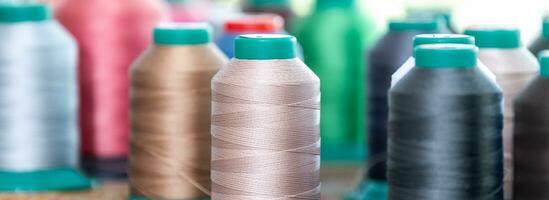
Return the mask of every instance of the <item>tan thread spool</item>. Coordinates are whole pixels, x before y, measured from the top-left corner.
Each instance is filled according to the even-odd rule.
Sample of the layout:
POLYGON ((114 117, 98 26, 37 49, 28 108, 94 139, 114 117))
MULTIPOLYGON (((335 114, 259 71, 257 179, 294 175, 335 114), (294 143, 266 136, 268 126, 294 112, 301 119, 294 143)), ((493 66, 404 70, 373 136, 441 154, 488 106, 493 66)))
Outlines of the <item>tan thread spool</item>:
POLYGON ((513 103, 518 94, 537 74, 539 68, 535 57, 523 47, 519 49, 508 50, 494 49, 481 49, 479 52, 479 59, 497 76, 496 81, 502 89, 504 98, 504 123, 503 134, 504 158, 505 174, 504 178, 506 195, 506 199, 510 199, 512 186, 513 172, 513 160, 512 156, 513 148, 513 120, 514 118, 513 103))
POLYGON ((155 29, 155 44, 144 53, 137 61, 132 70, 131 103, 131 127, 132 133, 130 141, 131 147, 129 175, 132 196, 168 199, 182 199, 209 196, 210 190, 210 112, 211 79, 221 66, 227 62, 226 57, 210 41, 210 30, 207 25, 199 24, 161 25, 155 29))
POLYGON ((232 60, 216 74, 212 82, 212 200, 263 200, 282 199, 286 200, 309 199, 320 199, 320 139, 319 132, 320 110, 320 83, 318 77, 301 61, 295 57, 295 37, 282 35, 247 35, 236 38, 236 58, 232 60))

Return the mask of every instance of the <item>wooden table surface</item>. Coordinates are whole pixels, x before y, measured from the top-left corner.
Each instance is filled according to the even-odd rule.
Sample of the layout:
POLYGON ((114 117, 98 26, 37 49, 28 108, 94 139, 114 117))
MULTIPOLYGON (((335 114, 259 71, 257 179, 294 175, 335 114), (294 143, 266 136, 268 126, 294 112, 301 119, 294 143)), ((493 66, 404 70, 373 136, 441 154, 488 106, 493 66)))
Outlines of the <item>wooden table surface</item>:
MULTIPOLYGON (((53 193, 38 193, 24 194, 4 193, 0 193, 0 200, 125 200, 128 195, 128 187, 126 183, 114 183, 105 183, 98 187, 92 190, 77 191, 53 193)), ((342 195, 343 194, 355 188, 361 173, 360 163, 349 163, 345 164, 337 163, 323 163, 321 172, 322 182, 322 200, 340 200, 342 195)))

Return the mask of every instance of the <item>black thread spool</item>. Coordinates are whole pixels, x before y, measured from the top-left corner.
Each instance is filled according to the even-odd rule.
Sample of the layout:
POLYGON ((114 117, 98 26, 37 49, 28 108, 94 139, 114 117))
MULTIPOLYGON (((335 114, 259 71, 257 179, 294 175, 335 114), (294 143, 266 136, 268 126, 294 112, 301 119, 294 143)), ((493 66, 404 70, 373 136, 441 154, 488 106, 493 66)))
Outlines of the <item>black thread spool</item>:
POLYGON ((514 200, 532 200, 549 199, 549 132, 549 93, 547 92, 549 89, 549 50, 545 50, 540 55, 541 72, 539 76, 532 81, 517 97, 514 104, 515 115, 514 122, 514 149, 513 153, 515 170, 514 184, 514 200))
POLYGON ((437 21, 432 19, 409 19, 407 20, 394 20, 389 23, 389 30, 378 42, 369 53, 369 62, 367 67, 369 76, 367 85, 368 87, 368 138, 368 169, 366 179, 372 179, 375 181, 387 181, 386 173, 387 127, 388 110, 387 103, 387 96, 391 83, 391 75, 413 54, 413 37, 418 34, 435 33, 441 33, 440 27, 437 21))
POLYGON ((485 75, 477 66, 477 48, 472 45, 452 44, 419 45, 415 50, 416 66, 389 91, 389 122, 388 165, 389 199, 394 200, 503 200, 503 173, 502 128, 502 93, 498 86, 485 75))

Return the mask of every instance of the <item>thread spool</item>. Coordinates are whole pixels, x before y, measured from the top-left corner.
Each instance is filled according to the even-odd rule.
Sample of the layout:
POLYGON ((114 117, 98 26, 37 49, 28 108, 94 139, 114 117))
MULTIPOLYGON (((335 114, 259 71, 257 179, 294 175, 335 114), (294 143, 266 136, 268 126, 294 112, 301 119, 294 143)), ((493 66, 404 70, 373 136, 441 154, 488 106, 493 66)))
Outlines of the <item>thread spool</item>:
POLYGON ((320 137, 319 133, 320 113, 320 81, 310 69, 296 57, 295 38, 287 35, 242 35, 235 40, 236 53, 234 58, 215 75, 212 81, 212 157, 211 167, 212 193, 212 200, 253 199, 320 199, 320 137))
POLYGON ((49 7, 44 4, 32 3, 1 3, 0 9, 0 79, 0 149, 0 191, 7 192, 65 190, 85 189, 91 186, 90 181, 77 170, 78 161, 77 102, 76 74, 77 48, 75 41, 59 24, 52 16, 49 7))
POLYGON ((513 146, 513 137, 512 135, 514 114, 512 105, 519 91, 523 89, 537 74, 539 66, 535 57, 525 48, 521 46, 520 39, 520 33, 519 29, 507 28, 476 27, 478 28, 469 28, 464 33, 476 37, 476 45, 480 48, 479 59, 496 75, 498 84, 502 88, 504 96, 504 126, 503 133, 505 165, 505 198, 510 200, 512 196, 513 162, 512 158, 513 146))
POLYGON ((293 31, 295 25, 294 22, 294 18, 296 17, 295 13, 291 10, 290 0, 248 0, 244 2, 243 7, 243 12, 254 14, 261 14, 270 13, 275 14, 282 17, 286 23, 285 24, 285 30, 293 31))
POLYGON ((388 165, 389 199, 395 200, 466 199, 503 199, 503 179, 502 128, 502 93, 498 86, 481 72, 477 66, 477 50, 473 45, 451 44, 432 44, 419 46, 415 50, 416 66, 389 91, 389 126, 388 165))
POLYGON ((222 36, 218 39, 216 43, 225 54, 228 58, 233 58, 235 53, 234 41, 239 35, 246 34, 280 34, 285 33, 283 28, 284 24, 284 20, 280 16, 269 14, 261 14, 259 15, 245 15, 241 17, 226 21, 224 27, 224 32, 222 36))
POLYGON ((158 25, 154 31, 154 45, 145 52, 136 62, 132 69, 131 122, 132 131, 129 175, 132 195, 136 198, 143 197, 158 199, 184 199, 203 198, 210 194, 210 144, 211 79, 221 66, 226 63, 227 59, 217 47, 211 43, 211 28, 206 24, 171 24, 158 25))
POLYGON ((533 42, 529 48, 530 51, 535 55, 539 54, 542 51, 546 49, 549 49, 549 15, 548 15, 543 18, 542 27, 542 32, 540 37, 533 42))
POLYGON ((151 40, 151 31, 161 17, 162 6, 159 1, 149 0, 95 0, 91 1, 67 0, 59 4, 56 14, 60 21, 76 38, 80 47, 79 79, 80 99, 80 125, 82 149, 82 165, 88 174, 102 178, 125 178, 127 165, 129 125, 129 68, 134 59, 144 50, 151 40))
POLYGON ((413 46, 412 41, 414 36, 418 34, 431 33, 440 33, 441 31, 439 26, 435 20, 418 20, 413 19, 409 20, 394 20, 389 23, 389 30, 368 53, 368 93, 368 127, 368 160, 370 168, 367 174, 367 178, 382 181, 386 181, 386 177, 387 125, 388 112, 387 101, 387 94, 390 87, 391 80, 391 76, 412 54, 413 46))
POLYGON ((522 200, 549 199, 549 193, 547 189, 549 186, 547 154, 549 150, 547 130, 548 119, 547 117, 549 94, 547 91, 549 88, 549 51, 545 51, 540 54, 541 72, 526 88, 521 91, 515 100, 514 107, 515 112, 514 125, 514 148, 513 152, 515 172, 514 181, 514 194, 513 199, 522 200))
POLYGON ((451 10, 447 8, 431 8, 423 9, 413 8, 408 10, 407 11, 407 18, 414 19, 431 19, 439 21, 442 25, 441 26, 442 29, 445 29, 445 32, 453 33, 457 33, 457 32, 453 24, 451 10))
MULTIPOLYGON (((472 36, 456 34, 422 34, 414 36, 413 42, 413 46, 416 47, 420 45, 427 44, 474 44, 476 40, 472 36)), ((412 69, 415 65, 415 60, 413 54, 399 69, 392 74, 391 79, 391 86, 393 86, 412 69)), ((481 61, 477 61, 479 69, 484 72, 486 76, 495 81, 495 76, 481 61)))
POLYGON ((365 156, 364 140, 365 120, 365 71, 364 67, 365 59, 363 54, 365 49, 373 43, 375 26, 371 18, 365 18, 365 13, 361 13, 353 7, 355 0, 318 0, 315 5, 315 9, 311 15, 304 18, 297 36, 300 43, 303 47, 305 62, 320 78, 322 82, 322 111, 321 131, 323 143, 322 156, 324 160, 363 160, 365 156))

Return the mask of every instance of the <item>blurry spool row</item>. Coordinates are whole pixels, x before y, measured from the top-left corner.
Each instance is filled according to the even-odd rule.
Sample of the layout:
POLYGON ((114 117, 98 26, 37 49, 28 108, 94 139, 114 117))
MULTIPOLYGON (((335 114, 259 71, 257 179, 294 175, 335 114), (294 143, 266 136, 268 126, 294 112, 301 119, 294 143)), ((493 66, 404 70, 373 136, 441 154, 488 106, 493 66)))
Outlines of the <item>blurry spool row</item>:
MULTIPOLYGON (((231 199, 248 197, 252 198, 259 194, 263 197, 274 196, 295 195, 299 198, 319 199, 319 184, 318 175, 319 163, 318 120, 319 114, 318 83, 313 74, 306 70, 307 68, 295 59, 295 42, 289 36, 247 36, 237 39, 237 49, 239 40, 245 52, 253 52, 238 55, 239 50, 234 61, 225 68, 229 71, 223 71, 218 79, 214 78, 214 90, 218 87, 221 89, 214 91, 213 97, 214 107, 212 121, 213 127, 218 126, 216 130, 223 134, 217 134, 213 130, 214 143, 212 144, 216 150, 213 155, 212 174, 214 199, 231 199), (282 55, 264 55, 262 51, 252 51, 252 50, 273 48, 278 51, 278 44, 283 44, 282 48, 286 49, 282 55), (281 76, 289 79, 281 81, 268 76, 283 73, 289 74, 281 76), (283 184, 275 180, 282 177, 292 180, 300 180, 295 182, 290 181, 283 184), (273 135, 279 136, 266 141, 273 143, 263 144, 258 142, 273 135), (289 62, 278 63, 270 60, 273 59, 283 59, 289 62), (280 177, 273 177, 266 172, 276 172, 280 177), (243 133, 262 133, 265 135, 247 135, 243 133), (304 169, 296 173, 289 173, 296 169, 304 169), (280 134, 274 134, 270 132, 283 130, 280 134), (259 181, 254 179, 259 176, 265 176, 259 181), (251 166, 244 166, 240 163, 248 163, 251 166), (296 139, 296 132, 305 134, 297 134, 300 138, 296 139), (254 122, 250 119, 258 120, 262 123, 254 122), (254 165, 256 170, 248 170, 254 165), (242 173, 235 176, 235 171, 242 173), (271 162, 279 164, 270 166, 271 162), (290 161, 306 161, 303 163, 290 161), (250 85, 240 85, 244 82, 250 85), (261 165, 266 168, 256 168, 261 165), (281 95, 286 93, 295 95, 281 95), (265 155, 273 156, 266 158, 265 155), (298 142, 294 144, 289 141, 298 142), (224 74, 229 74, 225 78, 224 74), (271 88, 274 85, 278 87, 271 88), (251 88, 248 86, 256 86, 251 88), (254 177, 252 181, 250 177, 254 177)), ((417 182, 419 177, 424 179, 435 178, 437 174, 420 172, 417 176, 399 175, 399 167, 418 166, 414 169, 425 168, 421 163, 423 158, 442 156, 448 156, 447 152, 458 152, 454 156, 470 156, 467 151, 473 151, 475 156, 484 157, 488 154, 499 151, 498 139, 510 137, 505 134, 498 136, 498 130, 501 126, 501 122, 498 123, 498 116, 504 114, 497 108, 501 101, 501 94, 497 92, 497 87, 484 72, 477 67, 476 50, 470 46, 448 45, 420 46, 417 51, 422 53, 416 53, 416 63, 417 67, 409 71, 394 87, 399 88, 399 84, 410 88, 393 89, 391 95, 395 102, 391 100, 389 110, 396 112, 394 121, 390 121, 390 127, 397 127, 395 132, 390 133, 397 135, 403 134, 408 136, 390 138, 389 150, 395 148, 393 152, 403 152, 407 154, 396 155, 390 162, 389 177, 397 177, 390 180, 391 192, 389 193, 393 199, 414 197, 418 199, 425 199, 429 193, 424 191, 440 189, 429 185, 411 184, 417 182), (480 133, 472 136, 481 137, 485 134, 486 138, 478 139, 492 145, 481 146, 468 143, 456 143, 455 138, 438 138, 435 142, 426 140, 414 145, 441 144, 447 142, 447 147, 460 147, 463 152, 447 149, 443 151, 413 152, 414 148, 407 148, 404 139, 418 133, 412 131, 409 136, 405 132, 418 129, 406 128, 410 123, 409 119, 422 118, 416 113, 427 113, 436 110, 435 114, 446 110, 446 105, 432 110, 408 110, 421 105, 441 105, 439 104, 427 104, 419 97, 427 97, 441 95, 435 92, 428 94, 424 94, 414 89, 415 85, 433 86, 429 81, 439 83, 437 78, 450 83, 460 83, 468 82, 463 80, 476 77, 468 89, 477 87, 481 89, 465 91, 459 91, 460 85, 439 85, 442 92, 446 90, 458 92, 473 93, 485 89, 476 96, 464 98, 462 102, 450 99, 462 99, 459 95, 455 97, 451 95, 447 96, 449 100, 438 100, 456 107, 448 106, 455 109, 465 105, 464 102, 475 102, 479 104, 467 104, 468 108, 477 108, 484 112, 460 113, 459 119, 455 127, 464 127, 460 123, 467 120, 476 119, 489 122, 472 128, 465 127, 469 134, 480 133), (407 160, 402 160, 402 156, 409 154, 418 155, 420 159, 406 164, 407 160), (464 63, 444 62, 456 54, 463 57, 464 63), (439 67, 444 68, 461 68, 450 70, 451 74, 431 69, 439 67), (402 102, 398 99, 417 99, 417 101, 407 102, 402 102), (486 102, 474 99, 489 99, 494 101, 486 101, 486 102), (441 58, 434 61, 428 60, 434 57, 441 58), (411 113, 416 115, 399 115, 403 113, 411 113), (416 77, 431 77, 434 79, 420 78, 416 77), (390 145, 400 143, 404 142, 404 145, 390 145), (402 91, 412 91, 410 94, 402 91), (406 98, 398 96, 403 94, 406 98), (471 73, 475 76, 467 76, 471 73), (404 128, 399 129, 399 125, 404 128), (466 68, 469 70, 460 70, 466 68)), ((135 114, 145 120, 140 123, 135 123, 136 130, 146 130, 141 132, 136 131, 132 143, 135 147, 136 162, 150 163, 147 159, 157 160, 159 165, 153 170, 145 168, 141 165, 136 165, 132 177, 136 182, 132 184, 134 188, 134 195, 155 198, 162 195, 171 196, 188 195, 186 194, 173 194, 181 191, 167 187, 159 187, 160 192, 151 188, 158 186, 154 178, 159 178, 160 182, 174 178, 179 176, 186 177, 188 166, 176 166, 181 164, 178 159, 193 155, 179 155, 180 152, 161 148, 178 146, 162 145, 174 141, 165 139, 173 136, 173 131, 167 130, 165 137, 161 135, 155 135, 144 142, 143 138, 149 137, 147 129, 163 123, 146 126, 147 122, 155 120, 149 120, 151 116, 147 111, 153 104, 143 105, 138 97, 145 97, 145 102, 150 98, 159 98, 171 99, 156 90, 152 90, 148 87, 158 86, 152 77, 140 78, 138 76, 134 84, 139 87, 134 88, 136 92, 134 98, 137 113, 144 108, 144 114, 135 114), (142 187, 148 180, 155 184, 149 187, 142 187), (169 154, 174 152, 179 156, 173 157, 161 155, 165 153, 169 154), (156 144, 157 148, 153 144, 151 149, 143 143, 156 144), (138 161, 143 156, 150 156, 144 161, 138 161), (157 172, 172 174, 164 177, 157 172), (152 80, 153 85, 146 85, 152 80), (176 164, 172 165, 174 157, 176 164), (166 166, 160 166, 163 162, 166 166), (168 167, 166 171, 163 167, 168 167)), ((494 155, 489 161, 491 167, 475 178, 485 178, 490 184, 466 189, 458 188, 464 184, 457 183, 456 178, 467 184, 479 180, 471 177, 464 178, 460 177, 449 178, 448 187, 459 187, 452 193, 448 193, 442 196, 453 197, 475 197, 472 195, 493 195, 493 198, 499 198, 502 194, 501 190, 497 190, 502 179, 499 175, 503 175, 503 170, 498 170, 502 165, 497 165, 501 159, 494 155), (475 190, 479 193, 472 194, 475 190)), ((502 47, 506 51, 494 54, 510 55, 514 59, 525 55, 524 49, 518 49, 517 53, 511 52, 507 54, 508 49, 515 50, 518 46, 513 45, 502 47)), ((434 166, 446 170, 450 173, 455 173, 454 169, 466 170, 466 166, 458 167, 459 163, 449 168, 439 164, 442 160, 433 160, 434 166)), ((202 196, 208 193, 207 187, 203 190, 196 184, 193 189, 188 191, 191 198, 198 194, 202 196)), ((426 127, 445 123, 446 118, 427 120, 422 119, 426 127)), ((489 46, 480 40, 481 36, 478 36, 477 45, 482 48, 498 48, 489 46)), ((146 59, 142 59, 143 65, 138 64, 136 69, 147 67, 146 59)), ((478 158, 471 166, 489 166, 484 163, 478 163, 478 158)), ((55 164, 62 168, 74 166, 71 164, 55 164)), ((435 131, 420 134, 429 134, 436 135, 442 133, 435 131)), ((156 44, 164 46, 171 43, 164 41, 156 44)), ((25 166, 33 166, 26 163, 15 168, 21 169, 25 166)), ((441 113, 454 113, 454 109, 441 113)), ((18 91, 34 91, 23 88, 18 91)), ((428 135, 415 135, 419 138, 425 137, 428 135)), ((505 174, 510 174, 511 169, 509 167, 505 174)), ((505 87, 503 87, 503 95, 506 95, 505 87)), ((470 171, 458 171, 468 173, 475 173, 470 171)), ((155 112, 151 118, 156 119, 155 112)), ((165 82, 165 78, 157 80, 165 82)), ((175 116, 176 119, 185 116, 175 116)), ((412 120, 413 124, 417 125, 416 121, 412 120)), ((86 184, 77 187, 87 187, 86 184)), ((159 83, 160 85, 173 82, 159 83)), ((489 32, 489 30, 475 30, 489 32)), ((472 35, 482 33, 469 33, 472 35)), ((28 99, 41 99, 33 97, 28 99)), ((452 132, 461 130, 457 128, 452 132)), ((208 119, 205 123, 209 126, 208 119)), ((137 116, 134 120, 140 120, 137 116)), ((406 158, 415 156, 403 156, 406 158)), ((471 157, 463 157, 464 160, 471 157)), ((430 198, 436 198, 433 194, 430 198)), ((205 176, 201 174, 202 180, 205 176)), ((171 77, 167 72, 166 76, 171 77)), ((443 136, 451 133, 444 133, 443 136)), ((46 167, 36 167, 41 169, 46 167)), ((6 134, 12 136, 15 134, 6 134)), ((150 66, 157 66, 152 64, 150 66)))

